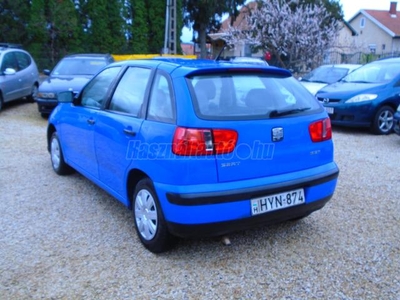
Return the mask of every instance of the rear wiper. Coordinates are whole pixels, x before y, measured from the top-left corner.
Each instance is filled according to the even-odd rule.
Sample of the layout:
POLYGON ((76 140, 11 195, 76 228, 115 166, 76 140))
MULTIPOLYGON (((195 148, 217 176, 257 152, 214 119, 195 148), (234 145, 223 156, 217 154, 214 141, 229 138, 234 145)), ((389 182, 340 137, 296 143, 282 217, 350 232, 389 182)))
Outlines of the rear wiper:
POLYGON ((360 81, 362 80, 358 81, 348 81, 342 80, 342 82, 353 83, 365 83, 366 84, 371 83, 373 82, 365 81, 360 81))
POLYGON ((299 108, 283 110, 274 110, 270 112, 269 117, 272 118, 287 115, 294 114, 305 111, 311 109, 311 107, 307 107, 303 108, 299 108))
POLYGON ((309 82, 318 83, 326 84, 329 83, 321 80, 320 80, 314 80, 309 82))

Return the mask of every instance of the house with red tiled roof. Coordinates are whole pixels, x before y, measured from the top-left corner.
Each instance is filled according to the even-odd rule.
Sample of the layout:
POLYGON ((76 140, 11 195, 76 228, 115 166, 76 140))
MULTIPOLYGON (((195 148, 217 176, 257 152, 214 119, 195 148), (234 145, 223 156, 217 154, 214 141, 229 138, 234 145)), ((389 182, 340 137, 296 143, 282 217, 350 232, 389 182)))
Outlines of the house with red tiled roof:
POLYGON ((362 9, 349 20, 348 22, 358 33, 356 37, 357 43, 363 52, 378 54, 396 53, 400 53, 400 12, 397 11, 397 2, 390 2, 390 6, 388 10, 376 10, 362 9))

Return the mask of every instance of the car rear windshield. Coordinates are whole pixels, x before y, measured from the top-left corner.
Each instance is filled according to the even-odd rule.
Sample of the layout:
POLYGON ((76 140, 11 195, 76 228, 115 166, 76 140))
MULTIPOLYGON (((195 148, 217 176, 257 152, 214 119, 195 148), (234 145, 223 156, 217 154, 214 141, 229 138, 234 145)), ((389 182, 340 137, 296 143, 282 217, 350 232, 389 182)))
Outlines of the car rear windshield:
POLYGON ((283 116, 303 114, 310 113, 321 108, 317 100, 292 77, 284 77, 260 73, 252 74, 235 73, 229 74, 218 74, 194 76, 187 79, 192 89, 192 98, 196 113, 199 118, 216 120, 253 119, 258 119, 275 118, 283 116))

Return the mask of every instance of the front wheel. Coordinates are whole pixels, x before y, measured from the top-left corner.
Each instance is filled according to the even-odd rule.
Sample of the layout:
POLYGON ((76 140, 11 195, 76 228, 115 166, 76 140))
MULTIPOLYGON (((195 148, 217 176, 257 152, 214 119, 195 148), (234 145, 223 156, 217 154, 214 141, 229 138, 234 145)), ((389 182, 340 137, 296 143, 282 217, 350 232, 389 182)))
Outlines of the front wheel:
POLYGON ((388 106, 384 106, 379 109, 375 115, 371 128, 371 131, 376 134, 382 135, 389 134, 393 130, 394 124, 394 111, 392 107, 388 106))
POLYGON ((52 166, 55 172, 59 175, 66 175, 70 173, 71 173, 72 169, 70 166, 65 163, 62 150, 60 144, 57 132, 54 132, 51 137, 50 144, 50 153, 52 166))
POLYGON ((140 180, 135 189, 133 197, 133 215, 135 223, 135 228, 141 242, 148 250, 154 253, 160 253, 168 250, 172 247, 175 238, 168 232, 167 225, 151 180, 147 178, 140 180))

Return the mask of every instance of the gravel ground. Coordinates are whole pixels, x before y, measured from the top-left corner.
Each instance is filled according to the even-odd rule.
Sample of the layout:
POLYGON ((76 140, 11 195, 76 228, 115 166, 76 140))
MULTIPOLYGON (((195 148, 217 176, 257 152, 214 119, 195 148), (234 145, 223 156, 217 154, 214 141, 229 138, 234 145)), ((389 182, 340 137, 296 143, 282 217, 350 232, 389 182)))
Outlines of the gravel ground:
POLYGON ((0 213, 0 299, 400 299, 400 238, 399 179, 400 161, 399 157, 400 137, 393 134, 388 136, 374 136, 363 130, 334 129, 336 159, 341 171, 337 190, 331 201, 321 210, 302 220, 238 233, 230 235, 232 246, 223 246, 219 239, 182 240, 173 251, 160 255, 154 255, 142 247, 134 231, 131 213, 124 206, 79 174, 63 177, 58 176, 52 171, 45 141, 46 121, 40 117, 35 104, 21 102, 6 107, 0 114, 0 186, 1 190, 0 213))

